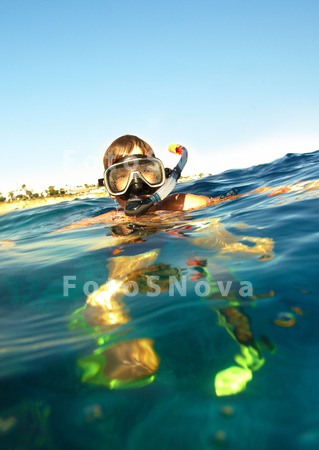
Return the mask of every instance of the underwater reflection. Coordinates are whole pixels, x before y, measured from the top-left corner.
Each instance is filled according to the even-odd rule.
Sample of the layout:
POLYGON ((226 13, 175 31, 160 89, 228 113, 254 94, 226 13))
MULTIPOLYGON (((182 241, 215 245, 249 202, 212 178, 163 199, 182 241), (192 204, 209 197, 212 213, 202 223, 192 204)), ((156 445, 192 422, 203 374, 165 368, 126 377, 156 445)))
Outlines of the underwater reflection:
POLYGON ((142 338, 117 342, 113 342, 109 332, 117 330, 117 337, 124 338, 128 328, 120 330, 121 326, 131 321, 130 312, 123 299, 129 292, 131 285, 138 286, 139 292, 144 293, 150 292, 152 288, 148 283, 149 276, 156 276, 157 285, 162 293, 169 288, 169 277, 173 276, 178 279, 181 271, 164 264, 154 264, 159 254, 158 249, 133 256, 118 256, 110 259, 108 264, 109 280, 87 297, 85 306, 74 313, 71 328, 75 329, 84 327, 99 335, 97 341, 98 347, 90 354, 79 359, 78 364, 82 371, 82 382, 107 386, 112 389, 117 388, 139 387, 144 386, 152 382, 159 367, 160 359, 154 349, 154 340, 149 338, 142 338))
MULTIPOLYGON (((136 288, 139 293, 146 294, 152 291, 153 286, 149 281, 150 277, 155 277, 159 292, 169 291, 171 277, 178 281, 182 276, 182 269, 165 264, 156 263, 160 250, 153 250, 132 256, 114 256, 108 261, 109 280, 87 297, 85 306, 76 312, 72 324, 72 328, 85 327, 98 335, 97 342, 98 346, 92 353, 79 359, 78 364, 82 371, 82 382, 106 386, 112 389, 138 387, 144 386, 154 381, 161 360, 154 349, 154 340, 146 337, 132 340, 123 340, 129 327, 122 327, 131 321, 129 308, 123 299, 136 288), (114 342, 114 330, 120 342, 114 342)), ((202 279, 209 285, 209 292, 198 300, 209 300, 209 307, 215 311, 219 323, 238 344, 240 353, 233 356, 237 365, 233 365, 215 375, 215 392, 217 396, 232 395, 244 390, 248 382, 252 379, 253 373, 261 368, 265 362, 260 346, 253 334, 250 319, 241 306, 243 300, 238 293, 239 280, 235 277, 234 272, 219 264, 206 258, 195 257, 187 259, 188 281, 196 281, 202 279), (217 288, 213 273, 220 275, 234 288, 229 291, 225 299, 217 288), (222 297, 223 306, 219 306, 222 297)), ((258 256, 261 262, 272 258, 273 240, 265 238, 238 237, 226 231, 218 219, 190 226, 177 227, 173 232, 184 238, 189 239, 199 247, 203 247, 217 251, 221 254, 231 252, 246 253, 247 257, 258 256), (256 243, 252 248, 241 241, 246 240, 256 243)), ((132 242, 132 235, 141 240, 141 229, 135 228, 133 233, 127 233, 130 238, 128 243, 132 242)), ((252 295, 243 301, 247 307, 257 300, 257 296, 252 295)), ((271 291, 259 297, 270 297, 274 295, 271 291)), ((155 230, 148 230, 148 234, 153 234, 155 230)))

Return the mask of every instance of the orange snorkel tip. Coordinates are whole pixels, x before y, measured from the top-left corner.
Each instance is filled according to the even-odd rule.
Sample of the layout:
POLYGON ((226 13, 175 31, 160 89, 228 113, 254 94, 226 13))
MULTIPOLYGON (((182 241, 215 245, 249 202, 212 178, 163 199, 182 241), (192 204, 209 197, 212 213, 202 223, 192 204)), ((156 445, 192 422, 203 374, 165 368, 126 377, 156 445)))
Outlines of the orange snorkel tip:
POLYGON ((168 150, 172 153, 182 155, 184 147, 182 145, 176 144, 171 144, 170 146, 169 144, 168 150))

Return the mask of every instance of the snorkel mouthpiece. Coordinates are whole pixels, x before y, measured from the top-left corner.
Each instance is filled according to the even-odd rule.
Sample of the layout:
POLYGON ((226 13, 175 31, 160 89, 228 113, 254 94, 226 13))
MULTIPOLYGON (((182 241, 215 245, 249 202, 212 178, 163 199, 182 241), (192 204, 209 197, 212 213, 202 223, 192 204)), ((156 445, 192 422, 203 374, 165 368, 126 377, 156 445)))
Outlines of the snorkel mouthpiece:
POLYGON ((129 216, 139 216, 146 213, 148 209, 164 200, 167 196, 171 193, 175 186, 187 161, 187 152, 186 148, 180 145, 176 144, 171 144, 168 149, 172 153, 177 154, 181 156, 179 162, 171 172, 169 177, 163 186, 159 188, 156 192, 145 199, 141 199, 137 198, 131 199, 126 203, 124 210, 125 214, 129 216))

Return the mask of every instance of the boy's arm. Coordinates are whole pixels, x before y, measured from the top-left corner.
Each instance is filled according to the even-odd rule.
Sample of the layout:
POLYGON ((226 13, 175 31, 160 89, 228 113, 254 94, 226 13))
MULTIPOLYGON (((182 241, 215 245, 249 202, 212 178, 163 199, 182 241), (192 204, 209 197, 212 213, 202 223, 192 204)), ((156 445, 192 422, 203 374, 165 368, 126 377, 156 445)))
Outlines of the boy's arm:
POLYGON ((300 181, 296 183, 284 186, 275 187, 263 186, 252 191, 248 194, 263 193, 268 193, 268 197, 270 197, 291 192, 302 192, 311 191, 319 188, 319 180, 304 181, 300 181))
POLYGON ((81 228, 101 223, 108 223, 113 220, 115 215, 116 211, 110 211, 108 212, 100 215, 96 217, 83 219, 79 221, 65 227, 59 229, 54 232, 57 232, 65 231, 67 230, 81 228))
POLYGON ((211 198, 203 195, 189 194, 183 194, 183 193, 171 195, 165 199, 163 201, 156 209, 161 209, 173 211, 184 211, 201 208, 227 200, 232 200, 241 196, 259 193, 268 193, 269 197, 292 192, 305 192, 319 189, 319 180, 303 181, 285 186, 275 187, 264 186, 245 194, 241 194, 227 195, 224 197, 211 198))

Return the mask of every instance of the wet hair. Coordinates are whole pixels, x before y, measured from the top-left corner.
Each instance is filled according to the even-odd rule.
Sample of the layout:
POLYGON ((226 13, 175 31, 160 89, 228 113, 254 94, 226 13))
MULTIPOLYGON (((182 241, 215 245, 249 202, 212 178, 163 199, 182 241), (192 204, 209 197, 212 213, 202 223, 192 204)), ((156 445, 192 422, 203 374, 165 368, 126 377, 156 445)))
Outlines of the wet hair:
POLYGON ((151 156, 155 156, 154 152, 150 145, 143 140, 136 136, 132 135, 125 135, 120 137, 113 141, 106 151, 103 158, 103 163, 105 169, 112 165, 118 160, 128 155, 130 155, 134 147, 138 147, 142 152, 143 155, 151 156))

